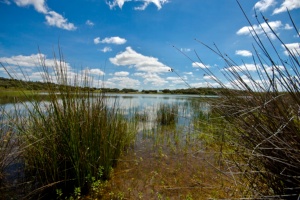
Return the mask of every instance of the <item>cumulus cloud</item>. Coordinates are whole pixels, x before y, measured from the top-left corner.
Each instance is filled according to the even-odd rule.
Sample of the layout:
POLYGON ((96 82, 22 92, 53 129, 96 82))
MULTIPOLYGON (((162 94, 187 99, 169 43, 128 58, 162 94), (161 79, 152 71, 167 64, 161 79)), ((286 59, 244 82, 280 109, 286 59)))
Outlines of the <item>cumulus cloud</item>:
MULTIPOLYGON (((247 35, 251 36, 251 32, 253 35, 255 30, 256 34, 260 35, 264 34, 264 30, 266 32, 271 39, 275 39, 276 37, 272 32, 270 28, 268 27, 267 23, 263 22, 265 23, 263 23, 259 25, 253 25, 253 29, 251 26, 245 26, 238 30, 236 34, 239 35, 247 35)), ((276 31, 280 28, 282 27, 282 25, 281 21, 270 21, 272 22, 268 22, 268 23, 273 30, 276 31)))
POLYGON ((285 24, 284 30, 285 29, 286 30, 290 30, 294 28, 288 24, 285 24))
POLYGON ((205 65, 202 63, 197 62, 193 62, 192 65, 192 67, 199 68, 204 68, 202 69, 209 68, 211 67, 209 65, 205 65))
POLYGON ((288 10, 286 9, 291 10, 295 9, 300 8, 300 1, 298 0, 284 0, 284 1, 279 8, 276 8, 273 12, 273 14, 278 14, 284 12, 285 12, 288 10))
POLYGON ((154 73, 146 73, 145 75, 144 73, 143 79, 144 77, 144 81, 142 81, 146 84, 149 84, 150 83, 155 86, 161 86, 166 84, 167 83, 169 82, 159 76, 158 74, 154 73))
POLYGON ((95 44, 103 43, 108 44, 112 44, 121 45, 126 43, 127 41, 126 39, 118 37, 119 36, 114 36, 116 37, 107 37, 101 40, 100 41, 100 37, 95 38, 94 41, 95 44))
POLYGON ((263 12, 267 10, 268 10, 268 8, 275 5, 276 4, 275 0, 261 0, 259 1, 255 4, 254 8, 259 10, 259 11, 263 12))
POLYGON ((89 74, 92 75, 97 75, 102 76, 106 74, 102 71, 103 70, 98 69, 89 69, 89 74))
POLYGON ((187 80, 187 77, 185 76, 183 77, 182 78, 182 79, 179 77, 167 77, 166 80, 170 81, 175 84, 181 84, 185 82, 183 80, 187 80))
POLYGON ((122 88, 138 88, 140 85, 140 81, 138 80, 127 77, 120 77, 116 76, 116 77, 111 78, 107 80, 108 83, 112 83, 116 86, 118 86, 122 88))
POLYGON ((209 80, 214 80, 214 81, 218 79, 214 76, 212 75, 205 75, 204 74, 203 79, 208 81, 209 80))
MULTIPOLYGON (((0 57, 0 62, 3 63, 10 65, 12 65, 22 67, 36 67, 41 66, 40 61, 42 61, 44 62, 46 66, 53 66, 55 62, 55 60, 46 58, 46 55, 39 53, 37 54, 33 54, 28 56, 20 55, 8 57, 0 57)), ((70 66, 68 63, 64 63, 63 61, 63 65, 66 65, 67 67, 71 67, 70 66)))
POLYGON ((126 39, 122 38, 121 38, 117 36, 118 37, 109 37, 109 38, 107 37, 102 40, 101 43, 113 44, 122 45, 120 44, 124 44, 128 41, 126 39))
POLYGON ((45 17, 48 25, 53 26, 67 30, 75 30, 77 29, 74 25, 73 23, 68 23, 68 20, 63 17, 63 16, 59 14, 54 11, 49 11, 45 17))
POLYGON ((148 72, 158 73, 167 72, 171 68, 158 61, 158 59, 153 57, 146 56, 136 52, 131 47, 127 47, 125 51, 118 54, 114 57, 109 59, 112 64, 119 66, 127 66, 136 68, 137 71, 148 72))
POLYGON ((49 9, 48 9, 46 4, 45 1, 46 0, 14 0, 14 1, 17 5, 21 7, 30 6, 30 5, 34 6, 35 10, 40 13, 47 14, 49 9))
POLYGON ((86 21, 86 25, 90 26, 94 26, 94 23, 92 21, 88 20, 86 21))
POLYGON ((142 2, 142 4, 133 8, 136 10, 144 10, 152 3, 160 10, 164 4, 168 3, 170 1, 168 0, 114 0, 112 1, 108 1, 107 3, 110 8, 111 9, 112 9, 117 6, 121 9, 122 9, 123 5, 127 2, 133 2, 131 1, 138 2, 142 2))
POLYGON ((254 64, 242 64, 244 65, 236 66, 228 67, 223 70, 228 71, 238 71, 236 72, 243 71, 256 71, 258 66, 257 66, 254 64))
POLYGON ((150 84, 149 83, 155 86, 162 86, 168 83, 168 81, 160 77, 157 73, 147 72, 148 73, 142 72, 137 72, 132 75, 143 78, 143 82, 146 84, 150 84))
MULTIPOLYGON (((300 53, 300 43, 288 43, 290 44, 285 44, 288 49, 289 49, 291 53, 295 55, 299 55, 300 53)), ((286 50, 284 51, 285 55, 289 55, 288 51, 286 50)), ((285 48, 283 44, 282 46, 284 48, 285 48)))
POLYGON ((96 37, 98 38, 94 38, 94 44, 99 44, 100 42, 100 37, 96 37))
POLYGON ((118 77, 124 77, 129 75, 129 72, 123 71, 119 71, 121 72, 115 72, 114 75, 118 77))
MULTIPOLYGON (((104 47, 104 48, 99 51, 101 51, 105 53, 108 52, 112 51, 111 47, 104 47)), ((95 42, 95 44, 96 44, 96 43, 95 42)))
POLYGON ((248 57, 252 56, 252 53, 250 51, 246 50, 238 50, 234 53, 237 55, 239 55, 243 56, 248 57))
MULTIPOLYGON (((32 54, 27 56, 25 55, 20 55, 8 57, 0 57, 0 62, 6 64, 13 72, 15 77, 20 78, 20 79, 25 78, 24 75, 24 71, 26 75, 26 79, 33 80, 42 81, 45 74, 44 72, 40 72, 39 70, 42 65, 44 65, 50 69, 48 74, 47 74, 54 83, 56 79, 56 77, 52 70, 51 70, 55 65, 58 61, 54 59, 50 59, 46 57, 46 55, 39 53, 37 54, 32 54), (42 62, 44 64, 41 64, 41 60, 42 62)), ((68 72, 68 78, 75 77, 75 73, 73 72, 71 67, 69 63, 63 61, 58 64, 67 72, 68 72)))
POLYGON ((76 30, 77 28, 73 23, 69 23, 68 20, 58 13, 54 11, 51 11, 46 4, 45 0, 14 0, 17 6, 21 7, 32 6, 34 7, 36 11, 45 15, 46 23, 47 24, 51 26, 55 26, 62 29, 69 30, 76 30))

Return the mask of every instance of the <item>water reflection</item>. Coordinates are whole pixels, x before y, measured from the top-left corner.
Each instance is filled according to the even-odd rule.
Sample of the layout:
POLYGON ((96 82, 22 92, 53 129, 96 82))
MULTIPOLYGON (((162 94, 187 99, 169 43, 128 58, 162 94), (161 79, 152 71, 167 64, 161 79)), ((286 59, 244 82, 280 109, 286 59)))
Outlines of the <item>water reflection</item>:
MULTIPOLYGON (((146 114, 148 117, 148 121, 152 123, 156 120, 157 113, 159 106, 163 104, 168 105, 176 105, 178 108, 178 116, 177 125, 188 125, 191 119, 200 113, 203 115, 208 115, 210 112, 210 104, 208 103, 197 95, 176 95, 154 94, 106 94, 104 97, 106 105, 110 108, 118 109, 122 113, 126 116, 130 118, 136 113, 141 114, 146 114)), ((1 114, 2 119, 5 112, 10 114, 17 111, 19 113, 25 113, 29 110, 32 110, 34 106, 38 106, 41 108, 45 108, 51 104, 47 101, 43 101, 39 102, 33 101, 35 102, 10 103, 2 105, 1 114)))

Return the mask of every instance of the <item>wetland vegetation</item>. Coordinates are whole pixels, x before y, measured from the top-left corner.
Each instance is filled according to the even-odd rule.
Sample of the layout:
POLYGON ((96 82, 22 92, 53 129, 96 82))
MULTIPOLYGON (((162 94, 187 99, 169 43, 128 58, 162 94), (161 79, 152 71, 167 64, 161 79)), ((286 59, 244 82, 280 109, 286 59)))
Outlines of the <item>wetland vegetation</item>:
MULTIPOLYGON (((231 86, 225 85, 219 78, 214 79, 220 85, 215 90, 210 88, 219 98, 201 98, 201 96, 144 94, 125 94, 109 95, 92 88, 87 76, 83 75, 72 81, 68 77, 66 68, 61 60, 57 60, 51 70, 57 76, 51 77, 48 67, 41 62, 43 69, 43 91, 48 92, 45 99, 33 98, 32 94, 36 94, 32 87, 24 87, 28 82, 16 81, 22 86, 13 86, 22 88, 17 96, 22 96, 22 100, 17 98, 14 105, 1 108, 0 145, 0 190, 4 198, 29 199, 205 199, 298 199, 300 192, 300 157, 300 108, 299 53, 286 47, 275 32, 272 32, 288 53, 290 59, 285 61, 276 52, 271 40, 267 40, 270 44, 264 44, 253 28, 254 52, 253 60, 257 69, 255 74, 243 69, 239 69, 237 64, 215 46, 211 47, 201 42, 199 43, 221 58, 230 70, 224 70, 223 75, 231 86), (275 57, 270 56, 270 52, 275 52, 275 57), (271 62, 271 70, 267 69, 271 62)), ((215 77, 206 67, 205 73, 215 77)), ((9 86, 2 89, 9 90, 9 86)))

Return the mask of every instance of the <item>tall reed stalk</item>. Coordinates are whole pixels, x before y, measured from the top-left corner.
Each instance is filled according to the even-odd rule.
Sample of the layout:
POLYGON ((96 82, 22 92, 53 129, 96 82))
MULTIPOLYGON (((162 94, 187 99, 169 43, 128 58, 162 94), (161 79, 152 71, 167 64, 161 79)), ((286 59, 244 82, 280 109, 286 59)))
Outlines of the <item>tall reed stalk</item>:
POLYGON ((40 101, 29 99, 30 101, 23 104, 26 114, 22 114, 23 123, 14 124, 18 131, 19 137, 23 142, 22 148, 23 152, 22 156, 25 162, 26 177, 31 184, 31 193, 28 193, 27 199, 33 196, 41 198, 44 197, 48 198, 56 192, 64 196, 69 195, 75 191, 77 196, 84 193, 88 192, 93 182, 97 180, 103 180, 109 178, 110 172, 117 162, 117 160, 126 146, 130 145, 135 135, 135 127, 131 127, 118 109, 116 104, 112 107, 107 107, 106 100, 104 94, 94 93, 84 89, 90 87, 92 83, 87 74, 78 74, 76 78, 71 78, 66 65, 61 56, 58 61, 56 58, 53 67, 48 67, 42 57, 40 61, 42 68, 41 74, 45 83, 49 83, 47 90, 48 96, 47 101, 40 101), (54 81, 57 85, 52 84, 54 81))
MULTIPOLYGON (((236 152, 232 158, 243 176, 249 180, 248 185, 256 195, 252 198, 272 198, 296 199, 300 197, 300 113, 300 64, 299 60, 300 52, 294 49, 289 49, 285 43, 276 33, 269 24, 267 19, 263 15, 262 18, 277 39, 273 41, 262 27, 266 34, 264 36, 258 35, 248 17, 245 16, 249 23, 254 43, 253 48, 253 63, 256 68, 255 72, 248 71, 245 64, 241 67, 232 59, 226 54, 221 53, 217 46, 211 47, 199 41, 203 45, 225 61, 226 67, 222 71, 226 81, 221 81, 221 78, 215 80, 224 90, 219 94, 221 98, 221 103, 214 106, 214 110, 220 114, 232 128, 229 134, 231 139, 230 143, 234 145, 236 152), (281 56, 280 51, 274 44, 278 41, 288 54, 286 58, 281 56)), ((206 69, 206 73, 216 77, 213 72, 206 69)), ((292 18, 290 18, 298 35, 299 33, 292 18)), ((257 16, 257 24, 261 24, 257 16)))

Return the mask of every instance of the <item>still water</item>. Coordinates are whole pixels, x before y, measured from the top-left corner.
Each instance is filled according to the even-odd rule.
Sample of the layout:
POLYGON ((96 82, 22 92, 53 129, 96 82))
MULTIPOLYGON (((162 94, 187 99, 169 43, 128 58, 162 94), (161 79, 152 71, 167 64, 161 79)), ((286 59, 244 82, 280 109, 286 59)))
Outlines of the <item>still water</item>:
MULTIPOLYGON (((142 114, 146 114, 148 118, 148 122, 150 123, 155 121, 159 107, 162 105, 177 106, 178 110, 177 117, 177 125, 185 125, 189 124, 191 119, 200 113, 205 116, 205 115, 209 115, 211 107, 209 103, 208 104, 206 99, 216 97, 214 96, 185 95, 149 94, 106 94, 105 97, 107 106, 110 108, 116 108, 126 116, 129 117, 137 113, 142 114)), ((1 114, 0 118, 3 119, 4 113, 12 113, 18 111, 18 115, 33 108, 34 104, 27 102, 23 102, 21 103, 8 103, 0 105, 1 109, 1 114)), ((40 106, 48 106, 50 102, 44 101, 40 102, 40 106)))

